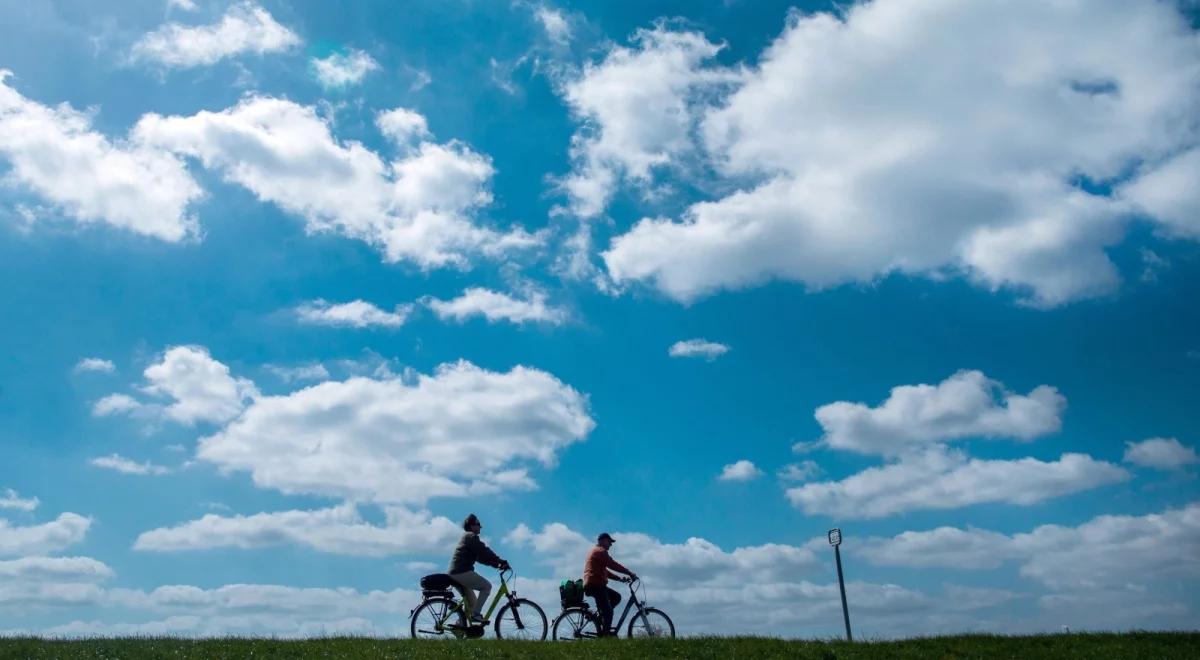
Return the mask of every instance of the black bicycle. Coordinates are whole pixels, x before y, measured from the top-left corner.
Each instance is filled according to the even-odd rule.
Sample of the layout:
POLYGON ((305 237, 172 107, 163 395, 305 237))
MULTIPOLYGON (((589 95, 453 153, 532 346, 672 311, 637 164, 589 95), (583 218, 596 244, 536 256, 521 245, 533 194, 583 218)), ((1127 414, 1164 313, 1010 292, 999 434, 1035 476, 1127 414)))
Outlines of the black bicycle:
MULTIPOLYGON (((644 600, 644 586, 639 579, 617 580, 628 585, 629 597, 619 619, 612 628, 613 634, 619 633, 631 611, 635 612, 629 622, 626 634, 629 638, 644 637, 675 638, 675 629, 673 623, 666 613, 656 608, 647 606, 644 600), (642 598, 637 597, 639 589, 642 593, 642 598)), ((552 624, 552 639, 558 641, 577 641, 593 639, 601 636, 601 619, 599 613, 592 610, 585 600, 582 604, 565 607, 552 624)))
POLYGON ((542 609, 532 600, 517 597, 516 591, 510 591, 508 584, 513 575, 512 569, 506 566, 500 570, 500 584, 484 616, 484 625, 470 625, 464 600, 456 600, 454 590, 461 589, 448 574, 435 574, 421 579, 423 601, 410 612, 410 633, 414 639, 460 639, 481 637, 484 633, 484 626, 503 598, 508 601, 495 616, 494 630, 497 638, 508 639, 545 640, 547 631, 547 619, 542 609))

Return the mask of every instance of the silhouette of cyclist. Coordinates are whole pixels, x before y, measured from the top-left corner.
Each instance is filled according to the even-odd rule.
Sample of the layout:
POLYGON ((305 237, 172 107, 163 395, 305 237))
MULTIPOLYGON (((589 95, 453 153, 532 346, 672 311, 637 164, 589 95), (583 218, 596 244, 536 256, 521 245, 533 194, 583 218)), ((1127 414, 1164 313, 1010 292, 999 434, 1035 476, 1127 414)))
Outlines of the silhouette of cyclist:
POLYGON ((447 572, 451 578, 462 587, 467 609, 471 611, 471 623, 477 625, 485 623, 482 617, 482 610, 492 589, 492 585, 487 579, 475 572, 475 563, 478 562, 502 570, 508 568, 509 564, 494 553, 479 537, 482 526, 476 515, 472 513, 463 522, 464 533, 455 549, 447 572))
POLYGON ((623 580, 614 571, 628 576, 630 580, 636 579, 637 576, 610 556, 608 551, 615 542, 612 536, 606 532, 598 535, 596 545, 590 550, 586 559, 583 576, 584 592, 587 596, 591 596, 596 602, 604 629, 599 634, 604 635, 616 634, 611 629, 614 610, 621 600, 621 594, 607 586, 609 579, 623 580))

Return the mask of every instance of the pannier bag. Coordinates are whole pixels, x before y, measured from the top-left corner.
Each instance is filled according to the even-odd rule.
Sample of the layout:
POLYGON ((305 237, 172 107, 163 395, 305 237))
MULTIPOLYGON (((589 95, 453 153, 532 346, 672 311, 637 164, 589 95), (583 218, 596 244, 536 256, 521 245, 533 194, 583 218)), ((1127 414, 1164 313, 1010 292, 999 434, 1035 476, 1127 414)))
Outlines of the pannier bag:
POLYGON ((441 574, 432 574, 424 576, 420 580, 420 586, 423 591, 445 591, 451 589, 452 581, 449 575, 443 573, 441 574))
POLYGON ((570 580, 572 579, 565 579, 561 581, 559 589, 561 605, 565 608, 582 606, 584 603, 584 591, 582 579, 570 580))

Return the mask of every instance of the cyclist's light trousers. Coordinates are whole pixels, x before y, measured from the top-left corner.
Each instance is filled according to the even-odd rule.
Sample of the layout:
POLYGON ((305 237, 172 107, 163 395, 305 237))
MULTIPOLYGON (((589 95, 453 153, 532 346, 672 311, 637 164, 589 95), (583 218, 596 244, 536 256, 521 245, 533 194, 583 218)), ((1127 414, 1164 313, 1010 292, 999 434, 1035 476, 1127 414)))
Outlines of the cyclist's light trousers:
POLYGON ((451 578, 464 587, 464 597, 467 602, 467 607, 473 615, 481 615, 492 589, 491 583, 485 578, 474 571, 468 571, 462 573, 452 574, 451 578), (478 598, 473 592, 478 591, 478 598))

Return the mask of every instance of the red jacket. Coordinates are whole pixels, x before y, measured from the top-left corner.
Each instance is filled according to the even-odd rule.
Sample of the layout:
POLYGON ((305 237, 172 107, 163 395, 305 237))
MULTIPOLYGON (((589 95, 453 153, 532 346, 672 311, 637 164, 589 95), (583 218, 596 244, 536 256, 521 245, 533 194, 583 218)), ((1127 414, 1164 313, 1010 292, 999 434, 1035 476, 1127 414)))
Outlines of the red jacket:
POLYGON ((586 559, 583 575, 584 587, 606 587, 610 576, 610 569, 628 575, 632 575, 631 571, 612 558, 605 549, 597 545, 592 548, 586 559))

